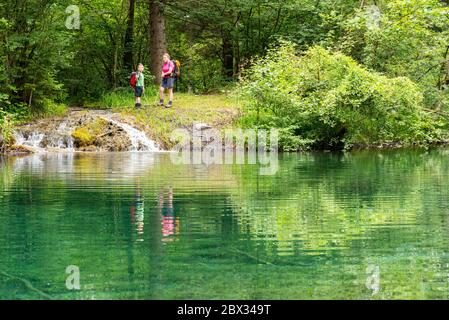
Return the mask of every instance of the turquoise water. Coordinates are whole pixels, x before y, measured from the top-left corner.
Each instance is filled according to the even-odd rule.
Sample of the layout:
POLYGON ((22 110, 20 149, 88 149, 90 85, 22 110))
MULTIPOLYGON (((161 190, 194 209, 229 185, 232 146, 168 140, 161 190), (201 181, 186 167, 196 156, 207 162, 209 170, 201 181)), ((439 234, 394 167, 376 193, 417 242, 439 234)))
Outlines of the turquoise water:
POLYGON ((0 299, 347 299, 447 299, 449 294, 449 149, 432 150, 372 151, 335 154, 328 153, 280 155, 279 170, 274 176, 261 176, 257 165, 173 165, 167 154, 60 154, 0 158, 0 299), (66 285, 68 266, 78 266, 80 290, 70 290, 66 285))

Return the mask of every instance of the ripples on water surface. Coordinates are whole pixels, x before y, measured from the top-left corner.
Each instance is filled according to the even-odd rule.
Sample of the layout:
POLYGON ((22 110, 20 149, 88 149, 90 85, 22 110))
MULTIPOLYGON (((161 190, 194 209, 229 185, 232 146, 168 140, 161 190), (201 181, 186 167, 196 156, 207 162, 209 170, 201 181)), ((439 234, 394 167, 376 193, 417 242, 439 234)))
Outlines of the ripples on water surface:
POLYGON ((362 152, 347 154, 305 154, 281 155, 277 175, 261 176, 256 165, 231 166, 173 165, 167 154, 126 153, 122 154, 53 154, 19 158, 0 158, 0 299, 38 299, 50 296, 57 299, 325 299, 449 298, 449 233, 448 150, 421 151, 362 152), (65 286, 68 265, 80 266, 81 291, 69 291, 65 286), (378 293, 370 288, 372 270, 379 270, 380 284, 378 293))

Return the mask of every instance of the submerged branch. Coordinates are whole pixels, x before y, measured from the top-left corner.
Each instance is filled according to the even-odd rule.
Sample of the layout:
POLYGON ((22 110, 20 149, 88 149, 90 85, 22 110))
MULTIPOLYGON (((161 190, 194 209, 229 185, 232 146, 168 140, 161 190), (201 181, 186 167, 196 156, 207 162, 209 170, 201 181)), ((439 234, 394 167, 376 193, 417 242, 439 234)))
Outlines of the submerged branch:
POLYGON ((241 255, 243 255, 256 261, 260 263, 266 264, 269 265, 274 265, 272 266, 276 265, 273 263, 259 258, 245 252, 237 249, 235 249, 230 252, 241 255))
POLYGON ((53 300, 53 297, 42 291, 34 287, 31 283, 31 282, 25 279, 11 275, 2 270, 0 270, 0 274, 2 274, 8 278, 13 279, 20 281, 29 289, 37 293, 43 297, 50 300, 53 300))

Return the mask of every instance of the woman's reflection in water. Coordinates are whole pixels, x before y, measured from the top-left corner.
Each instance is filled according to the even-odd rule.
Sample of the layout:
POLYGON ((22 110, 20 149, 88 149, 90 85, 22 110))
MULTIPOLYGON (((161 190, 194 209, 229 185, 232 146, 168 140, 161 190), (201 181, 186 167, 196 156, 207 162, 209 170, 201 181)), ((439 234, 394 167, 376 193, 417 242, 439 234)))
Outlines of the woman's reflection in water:
POLYGON ((131 219, 131 223, 135 226, 137 233, 137 237, 136 241, 144 241, 143 237, 144 231, 144 199, 139 180, 136 186, 135 196, 132 204, 130 209, 131 219))
POLYGON ((179 218, 175 217, 173 202, 173 188, 169 186, 168 191, 166 197, 164 190, 161 190, 159 194, 158 207, 159 211, 162 221, 162 242, 168 242, 173 241, 179 233, 179 218))

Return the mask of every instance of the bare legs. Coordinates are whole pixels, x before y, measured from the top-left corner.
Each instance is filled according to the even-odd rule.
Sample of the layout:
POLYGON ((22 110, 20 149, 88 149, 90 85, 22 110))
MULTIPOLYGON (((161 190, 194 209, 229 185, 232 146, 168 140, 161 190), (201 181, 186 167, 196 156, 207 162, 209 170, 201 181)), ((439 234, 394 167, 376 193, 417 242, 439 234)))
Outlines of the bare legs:
POLYGON ((163 101, 164 99, 164 92, 165 90, 161 85, 160 90, 160 100, 163 101))
MULTIPOLYGON (((169 101, 168 106, 171 106, 174 96, 174 92, 173 88, 169 88, 169 101)), ((164 100, 164 96, 165 90, 161 85, 160 90, 160 101, 159 105, 163 105, 164 100)))
POLYGON ((135 90, 135 107, 137 108, 141 108, 141 97, 143 93, 143 87, 136 87, 135 90))

